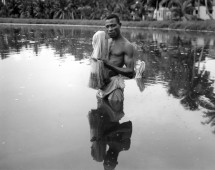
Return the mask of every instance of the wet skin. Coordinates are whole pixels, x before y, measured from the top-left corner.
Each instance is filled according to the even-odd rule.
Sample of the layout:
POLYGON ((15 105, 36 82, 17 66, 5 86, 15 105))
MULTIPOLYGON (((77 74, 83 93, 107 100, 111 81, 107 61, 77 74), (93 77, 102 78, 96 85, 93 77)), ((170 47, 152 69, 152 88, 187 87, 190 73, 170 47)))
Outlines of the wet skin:
POLYGON ((134 70, 134 60, 133 56, 134 50, 133 46, 126 38, 122 36, 120 31, 121 25, 121 23, 118 23, 116 19, 114 18, 106 20, 105 26, 108 34, 110 38, 108 41, 109 53, 109 60, 107 61, 105 61, 105 66, 114 72, 115 73, 110 73, 113 75, 121 74, 130 78, 134 77, 133 76, 134 70), (125 66, 125 67, 122 66, 126 65, 125 66))

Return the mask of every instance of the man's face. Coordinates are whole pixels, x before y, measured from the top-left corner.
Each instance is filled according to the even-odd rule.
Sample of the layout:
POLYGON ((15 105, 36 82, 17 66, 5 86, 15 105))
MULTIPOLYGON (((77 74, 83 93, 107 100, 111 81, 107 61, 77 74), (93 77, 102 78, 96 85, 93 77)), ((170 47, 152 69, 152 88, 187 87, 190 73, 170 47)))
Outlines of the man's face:
POLYGON ((105 23, 105 26, 108 34, 110 38, 114 38, 118 37, 119 33, 120 35, 120 30, 121 24, 119 24, 115 18, 111 18, 113 19, 107 19, 105 23))

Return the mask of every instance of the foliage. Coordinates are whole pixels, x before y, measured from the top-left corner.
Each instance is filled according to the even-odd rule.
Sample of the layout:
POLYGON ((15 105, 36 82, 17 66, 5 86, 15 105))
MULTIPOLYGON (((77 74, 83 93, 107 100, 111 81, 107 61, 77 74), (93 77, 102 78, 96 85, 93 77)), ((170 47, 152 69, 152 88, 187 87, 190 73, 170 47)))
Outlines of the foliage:
POLYGON ((21 18, 56 19, 102 19, 107 15, 111 13, 117 13, 122 20, 131 20, 131 11, 130 6, 136 2, 135 0, 90 0, 92 1, 84 0, 7 0, 5 5, 0 1, 0 17, 14 17, 21 18))
POLYGON ((54 17, 52 18, 56 19, 54 18, 63 19, 74 19, 75 9, 76 8, 75 5, 73 1, 63 0, 59 0, 61 1, 56 1, 56 4, 55 2, 54 7, 55 10, 54 17))
POLYGON ((5 5, 0 0, 0 17, 21 18, 26 18, 49 19, 82 19, 97 20, 104 19, 108 14, 113 13, 118 14, 121 20, 128 21, 133 20, 136 15, 140 21, 143 15, 147 17, 149 12, 160 5, 166 7, 171 6, 173 11, 177 16, 184 17, 188 19, 187 14, 192 15, 192 12, 196 4, 200 5, 205 5, 207 8, 207 13, 211 18, 212 4, 212 0, 89 0, 28 0, 7 0, 5 5), (200 4, 197 3, 200 2, 200 4))
POLYGON ((20 13, 20 18, 33 18, 35 17, 34 12, 34 8, 36 4, 35 4, 36 2, 32 0, 22 0, 19 5, 20 13))
POLYGON ((180 18, 184 17, 187 19, 185 20, 190 20, 188 16, 188 15, 192 15, 195 8, 192 5, 192 4, 191 0, 171 0, 168 5, 168 6, 171 10, 172 12, 175 16, 179 16, 180 18))

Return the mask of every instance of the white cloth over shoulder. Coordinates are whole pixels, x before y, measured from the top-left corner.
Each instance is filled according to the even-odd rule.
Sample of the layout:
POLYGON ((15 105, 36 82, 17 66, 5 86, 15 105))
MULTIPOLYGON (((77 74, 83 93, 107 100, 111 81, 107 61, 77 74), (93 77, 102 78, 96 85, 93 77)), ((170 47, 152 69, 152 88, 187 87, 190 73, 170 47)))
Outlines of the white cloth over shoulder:
POLYGON ((89 82, 88 86, 91 88, 95 89, 99 89, 104 85, 106 78, 107 80, 107 75, 104 66, 103 61, 99 59, 105 59, 107 55, 108 44, 107 41, 108 41, 105 36, 107 34, 103 31, 97 31, 93 36, 92 40, 93 52, 91 56, 91 70, 89 82))
POLYGON ((106 57, 107 53, 107 47, 108 49, 107 44, 108 46, 107 41, 107 39, 105 37, 106 33, 103 31, 97 31, 93 36, 92 40, 93 52, 91 56, 91 58, 98 59, 104 59, 106 57))

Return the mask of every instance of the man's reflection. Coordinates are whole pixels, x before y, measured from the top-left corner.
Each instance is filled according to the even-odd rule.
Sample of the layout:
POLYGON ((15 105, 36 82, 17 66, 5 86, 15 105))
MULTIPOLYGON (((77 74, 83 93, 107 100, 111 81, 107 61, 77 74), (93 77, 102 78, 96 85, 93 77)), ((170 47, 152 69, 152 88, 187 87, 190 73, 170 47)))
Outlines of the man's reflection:
POLYGON ((102 99, 98 99, 97 109, 93 109, 89 112, 88 116, 90 127, 90 133, 92 145, 91 148, 91 154, 94 160, 99 162, 103 162, 104 170, 111 170, 115 168, 118 163, 117 161, 119 153, 124 150, 128 150, 130 147, 131 140, 130 140, 132 132, 132 122, 130 121, 119 123, 120 119, 124 116, 123 107, 123 102, 117 101, 110 101, 102 99))

